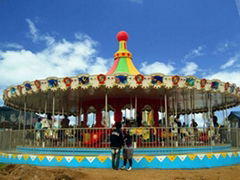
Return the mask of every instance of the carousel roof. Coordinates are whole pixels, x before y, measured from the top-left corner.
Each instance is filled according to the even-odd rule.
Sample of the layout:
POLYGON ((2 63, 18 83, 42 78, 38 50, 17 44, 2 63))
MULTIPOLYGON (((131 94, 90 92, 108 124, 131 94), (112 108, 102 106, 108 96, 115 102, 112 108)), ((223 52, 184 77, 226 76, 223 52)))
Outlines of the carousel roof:
MULTIPOLYGON (((27 111, 42 112, 46 112, 51 113, 54 105, 56 114, 62 114, 64 112, 70 114, 75 114, 79 113, 79 107, 90 103, 97 104, 104 104, 105 93, 108 93, 109 104, 136 96, 139 100, 144 99, 145 101, 162 102, 157 105, 161 106, 166 94, 168 98, 168 113, 173 114, 177 112, 179 114, 205 112, 209 111, 209 105, 213 111, 223 109, 239 105, 240 99, 240 89, 234 84, 214 79, 212 80, 203 79, 191 76, 165 75, 161 73, 146 75, 140 74, 132 62, 132 55, 127 49, 127 44, 128 37, 127 33, 122 31, 118 33, 117 38, 119 42, 119 49, 114 55, 114 62, 112 68, 105 74, 92 75, 82 74, 76 76, 59 78, 55 77, 50 77, 42 80, 28 81, 24 82, 20 85, 12 86, 4 90, 3 98, 5 105, 18 109, 26 109, 27 111), (114 99, 116 101, 110 101, 114 99)), ((164 111, 164 106, 160 108, 164 111)))

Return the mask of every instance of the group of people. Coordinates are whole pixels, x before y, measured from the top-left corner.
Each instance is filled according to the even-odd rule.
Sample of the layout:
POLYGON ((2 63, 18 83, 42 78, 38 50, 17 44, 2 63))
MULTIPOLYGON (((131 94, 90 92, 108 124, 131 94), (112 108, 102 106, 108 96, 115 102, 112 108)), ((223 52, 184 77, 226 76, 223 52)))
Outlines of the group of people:
POLYGON ((118 170, 119 168, 120 159, 121 149, 123 149, 123 158, 124 162, 122 167, 119 169, 124 170, 128 170, 128 171, 132 169, 132 165, 133 149, 132 138, 129 132, 130 131, 124 130, 126 131, 122 131, 122 124, 120 123, 116 123, 116 125, 114 129, 111 133, 110 138, 110 145, 112 152, 112 167, 114 170, 118 170), (129 164, 128 168, 127 166, 127 161, 129 164))
MULTIPOLYGON (((40 116, 34 126, 34 129, 39 132, 39 136, 41 136, 38 138, 42 139, 44 136, 45 129, 46 130, 51 128, 55 129, 64 128, 69 128, 69 126, 70 120, 69 120, 67 115, 64 115, 64 117, 61 121, 60 123, 55 119, 52 124, 52 115, 48 113, 46 118, 41 118, 40 116)), ((60 133, 59 133, 61 137, 65 134, 62 132, 60 133)))
POLYGON ((54 120, 53 124, 52 122, 52 116, 53 115, 49 114, 48 113, 46 118, 41 118, 40 116, 35 124, 34 129, 37 130, 52 128, 69 128, 69 126, 70 120, 69 120, 67 115, 64 115, 64 117, 61 121, 61 123, 60 123, 56 120, 54 120))
MULTIPOLYGON (((183 127, 187 127, 186 123, 185 122, 181 123, 180 118, 180 117, 178 114, 175 119, 174 117, 173 125, 171 126, 180 128, 183 127)), ((192 119, 191 122, 190 127, 196 128, 198 125, 196 121, 194 120, 196 119, 192 119)))

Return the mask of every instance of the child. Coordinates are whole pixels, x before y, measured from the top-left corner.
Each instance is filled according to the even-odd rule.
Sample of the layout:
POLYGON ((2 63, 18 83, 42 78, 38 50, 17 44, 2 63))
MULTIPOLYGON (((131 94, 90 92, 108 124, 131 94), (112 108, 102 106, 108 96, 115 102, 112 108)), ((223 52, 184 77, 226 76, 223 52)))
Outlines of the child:
POLYGON ((129 131, 124 131, 124 135, 123 139, 124 143, 123 150, 123 155, 124 163, 121 169, 124 170, 125 170, 125 169, 129 171, 130 170, 132 169, 132 159, 133 153, 132 138, 129 133, 129 131), (129 163, 129 167, 126 169, 127 160, 129 163))

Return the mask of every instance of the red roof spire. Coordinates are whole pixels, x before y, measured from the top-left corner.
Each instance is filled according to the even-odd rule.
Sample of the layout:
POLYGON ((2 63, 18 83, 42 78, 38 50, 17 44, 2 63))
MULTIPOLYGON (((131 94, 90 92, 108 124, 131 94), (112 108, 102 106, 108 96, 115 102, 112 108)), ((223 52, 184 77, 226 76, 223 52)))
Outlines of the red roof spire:
POLYGON ((127 41, 128 39, 128 33, 124 31, 120 31, 119 33, 118 31, 117 37, 118 41, 127 41))

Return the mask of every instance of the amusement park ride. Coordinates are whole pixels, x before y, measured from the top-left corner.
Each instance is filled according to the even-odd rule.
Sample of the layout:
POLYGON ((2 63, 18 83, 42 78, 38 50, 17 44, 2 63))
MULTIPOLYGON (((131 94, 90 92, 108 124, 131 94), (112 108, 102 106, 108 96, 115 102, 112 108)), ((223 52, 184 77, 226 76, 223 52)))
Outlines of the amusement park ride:
POLYGON ((222 111, 226 116, 226 109, 239 105, 240 99, 240 89, 234 84, 217 80, 200 79, 193 76, 165 75, 161 73, 146 75, 141 74, 133 64, 131 52, 127 48, 128 33, 121 31, 116 35, 119 42, 119 49, 114 55, 114 62, 110 70, 105 74, 92 75, 82 74, 77 76, 60 78, 52 77, 42 80, 37 80, 10 87, 5 90, 3 96, 5 105, 26 112, 32 112, 46 114, 52 114, 51 125, 55 122, 54 115, 72 115, 76 117, 76 127, 65 129, 50 128, 42 131, 31 129, 0 131, 0 145, 2 152, 0 156, 0 162, 9 163, 22 163, 43 166, 97 167, 111 167, 111 162, 109 146, 109 135, 111 131, 111 125, 108 111, 114 111, 114 122, 121 122, 127 117, 123 117, 122 110, 128 108, 136 113, 131 115, 132 124, 124 123, 125 128, 130 130, 135 142, 134 167, 139 168, 199 168, 230 165, 240 163, 239 140, 239 129, 227 127, 214 127, 213 120, 213 112, 222 111), (206 117, 204 121, 208 121, 209 127, 199 128, 190 126, 189 113, 192 121, 197 113, 205 113, 206 117), (87 127, 89 112, 96 112, 96 123, 92 129, 87 127), (182 127, 174 125, 176 117, 183 115, 186 126, 182 127), (146 124, 141 123, 147 109, 153 120, 146 124))

